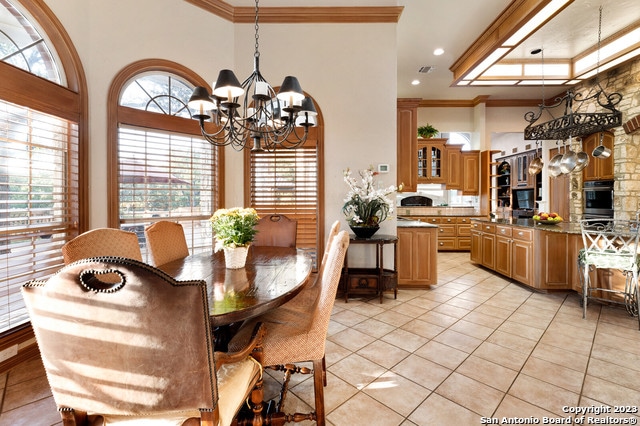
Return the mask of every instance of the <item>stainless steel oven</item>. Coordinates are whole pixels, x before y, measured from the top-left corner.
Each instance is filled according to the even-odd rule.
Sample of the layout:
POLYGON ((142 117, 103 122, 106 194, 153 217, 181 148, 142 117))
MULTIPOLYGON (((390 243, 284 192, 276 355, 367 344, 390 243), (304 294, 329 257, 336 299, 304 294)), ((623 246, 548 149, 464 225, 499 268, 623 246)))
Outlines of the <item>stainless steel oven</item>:
POLYGON ((613 204, 614 191, 613 186, 614 182, 612 180, 608 181, 594 181, 584 182, 583 187, 583 210, 585 218, 613 218, 614 215, 613 204))

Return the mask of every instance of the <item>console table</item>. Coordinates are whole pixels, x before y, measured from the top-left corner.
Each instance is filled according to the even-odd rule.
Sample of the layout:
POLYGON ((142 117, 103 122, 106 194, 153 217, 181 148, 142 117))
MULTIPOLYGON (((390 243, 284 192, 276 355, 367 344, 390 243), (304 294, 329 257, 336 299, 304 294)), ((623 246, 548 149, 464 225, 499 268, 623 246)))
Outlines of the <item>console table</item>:
POLYGON ((382 304, 384 291, 394 290, 394 298, 397 298, 397 246, 398 240, 397 236, 391 235, 377 234, 369 238, 359 238, 354 235, 350 235, 350 241, 349 250, 358 245, 375 245, 376 261, 375 267, 359 268, 350 268, 348 265, 348 252, 346 253, 342 274, 345 302, 348 302, 348 298, 350 294, 370 294, 379 295, 382 304), (388 244, 393 244, 394 259, 393 260, 393 269, 384 269, 384 246, 388 244))

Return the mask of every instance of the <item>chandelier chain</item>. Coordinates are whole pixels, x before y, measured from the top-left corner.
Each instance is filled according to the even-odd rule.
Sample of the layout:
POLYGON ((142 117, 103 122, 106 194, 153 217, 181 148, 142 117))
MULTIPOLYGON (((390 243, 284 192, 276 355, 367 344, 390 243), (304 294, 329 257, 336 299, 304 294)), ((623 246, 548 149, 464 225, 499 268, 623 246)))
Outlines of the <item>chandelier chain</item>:
POLYGON ((255 50, 254 54, 255 58, 260 56, 259 49, 259 21, 258 23, 259 17, 259 0, 255 0, 255 19, 254 23, 255 35, 255 50))

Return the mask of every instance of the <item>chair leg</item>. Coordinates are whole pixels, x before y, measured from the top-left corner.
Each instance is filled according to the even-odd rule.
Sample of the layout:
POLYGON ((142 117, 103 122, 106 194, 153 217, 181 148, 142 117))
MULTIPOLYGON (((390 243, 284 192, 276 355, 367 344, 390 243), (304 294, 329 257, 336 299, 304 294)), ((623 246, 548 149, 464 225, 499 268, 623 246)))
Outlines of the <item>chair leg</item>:
POLYGON ((316 418, 317 426, 325 426, 324 396, 324 381, 326 377, 323 380, 324 372, 324 357, 321 359, 313 361, 314 379, 314 385, 315 407, 316 418))
POLYGON ((327 385, 326 366, 326 358, 323 354, 322 362, 323 380, 323 386, 326 387, 327 385))

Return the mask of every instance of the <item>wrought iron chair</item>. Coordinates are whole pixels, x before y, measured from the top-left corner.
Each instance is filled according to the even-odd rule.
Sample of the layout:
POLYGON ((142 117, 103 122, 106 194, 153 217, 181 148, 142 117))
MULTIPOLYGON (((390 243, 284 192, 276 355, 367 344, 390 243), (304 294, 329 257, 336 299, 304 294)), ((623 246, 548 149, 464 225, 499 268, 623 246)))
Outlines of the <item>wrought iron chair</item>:
POLYGON ((259 345, 263 332, 260 324, 252 331, 249 345, 236 353, 214 353, 205 281, 177 281, 154 267, 131 259, 104 257, 85 259, 68 265, 46 281, 33 281, 23 285, 22 290, 52 393, 65 425, 161 424, 182 425, 229 425, 249 394, 254 406, 258 425, 262 423, 262 367, 250 355, 259 345), (121 280, 116 283, 102 281, 103 274, 117 274, 121 280))
POLYGON ((582 235, 584 247, 580 252, 578 262, 582 270, 581 278, 582 284, 582 290, 583 318, 586 318, 587 304, 589 299, 612 303, 623 304, 630 315, 637 316, 640 308, 638 281, 638 269, 639 233, 640 223, 637 215, 635 220, 597 219, 588 219, 580 221, 582 235), (590 272, 599 268, 618 269, 625 275, 625 286, 623 291, 619 290, 592 286, 590 272), (620 302, 607 298, 595 296, 596 292, 605 293, 613 293, 621 295, 623 300, 620 302))
POLYGON ((284 215, 276 214, 272 214, 261 217, 256 227, 257 233, 252 244, 258 246, 296 247, 297 229, 297 220, 291 219, 284 215))
POLYGON ((325 425, 324 395, 324 386, 326 386, 325 361, 325 343, 331 313, 333 308, 344 259, 349 243, 349 237, 347 231, 340 231, 332 241, 324 266, 319 274, 316 286, 319 286, 320 293, 311 313, 287 308, 287 304, 244 324, 231 341, 229 347, 233 350, 246 344, 249 333, 256 322, 262 322, 266 328, 263 346, 263 365, 278 371, 284 371, 284 375, 280 399, 271 412, 267 413, 267 421, 277 424, 292 421, 315 420, 319 426, 325 425), (313 372, 315 403, 315 412, 308 413, 285 414, 283 409, 291 373, 299 373, 308 374, 313 372), (313 369, 295 365, 302 362, 312 362, 313 369))
POLYGON ((150 257, 150 263, 155 266, 162 265, 171 261, 189 256, 189 251, 184 232, 183 226, 177 222, 167 221, 158 221, 149 226, 144 230, 146 242, 150 257))
POLYGON ((65 264, 69 264, 78 260, 87 258, 105 256, 115 256, 133 259, 141 261, 143 260, 137 236, 135 233, 113 228, 97 228, 86 232, 76 237, 65 244, 62 248, 63 259, 65 264))

